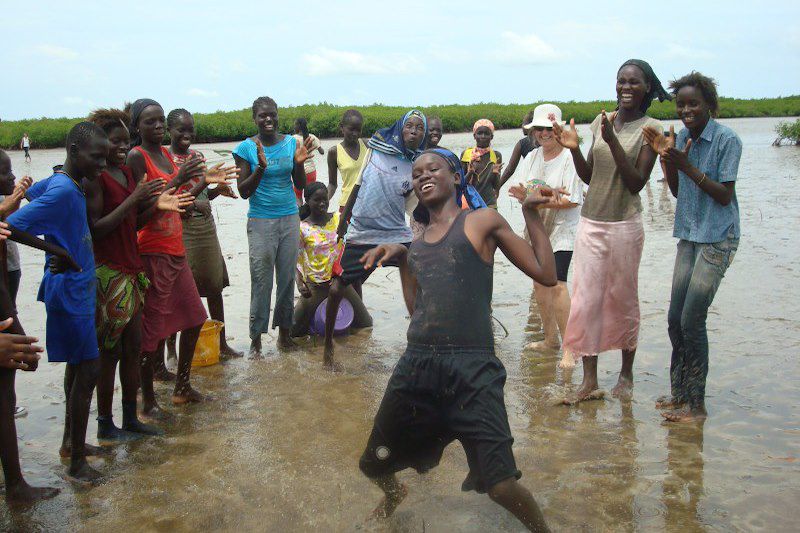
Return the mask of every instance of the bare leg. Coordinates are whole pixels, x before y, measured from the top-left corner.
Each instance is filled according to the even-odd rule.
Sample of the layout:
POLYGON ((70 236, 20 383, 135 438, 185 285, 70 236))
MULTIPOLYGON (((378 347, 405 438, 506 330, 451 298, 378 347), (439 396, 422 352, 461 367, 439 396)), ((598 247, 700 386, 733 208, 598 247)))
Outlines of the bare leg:
POLYGON ((560 345, 558 334, 557 325, 554 314, 553 305, 553 294, 552 289, 543 285, 534 282, 534 294, 537 304, 544 334, 544 340, 532 342, 526 345, 526 348, 538 350, 549 350, 558 349, 560 345))
POLYGON ((65 369, 64 380, 65 406, 65 419, 60 452, 60 457, 69 457, 71 453, 71 418, 72 412, 70 404, 71 393, 77 373, 75 365, 67 364, 65 369))
POLYGON ((540 532, 548 532, 549 530, 539 507, 532 495, 525 487, 518 483, 515 479, 511 478, 500 482, 491 487, 488 492, 489 497, 496 503, 502 506, 514 515, 525 527, 531 531, 540 532))
POLYGON ((86 460, 85 440, 91 401, 99 370, 99 359, 93 359, 74 365, 68 364, 68 368, 73 367, 73 382, 68 401, 70 412, 71 462, 68 472, 71 477, 81 482, 90 483, 98 482, 101 478, 101 474, 90 466, 86 460))
POLYGON ((622 350, 622 363, 621 368, 616 386, 612 390, 612 396, 622 399, 630 399, 633 391, 633 376, 632 369, 635 357, 636 351, 635 349, 633 350, 622 350))
MULTIPOLYGON (((216 320, 225 324, 224 307, 223 298, 221 293, 217 293, 206 298, 211 319, 216 320)), ((225 326, 223 326, 220 332, 220 353, 224 358, 241 357, 245 354, 234 349, 227 343, 225 326)))
POLYGON ((324 354, 323 367, 328 370, 335 371, 341 371, 342 367, 334 358, 333 335, 336 317, 340 303, 343 297, 345 287, 340 277, 334 277, 331 283, 326 310, 325 335, 324 344, 324 354))
POLYGON ((182 331, 180 336, 178 366, 178 370, 172 400, 174 404, 183 404, 193 402, 201 402, 209 399, 191 387, 190 380, 191 364, 200 330, 203 325, 201 325, 182 331))
POLYGON ((175 380, 175 374, 167 369, 165 354, 165 347, 166 341, 162 340, 159 344, 156 354, 151 360, 153 367, 153 379, 156 381, 170 382, 175 380))
POLYGON ((159 405, 156 398, 153 385, 154 380, 153 373, 153 360, 156 356, 158 352, 143 352, 141 353, 140 365, 141 387, 143 400, 142 411, 146 416, 153 418, 164 418, 166 414, 159 405))
MULTIPOLYGON (((565 282, 559 281, 556 287, 552 288, 553 294, 553 309, 562 340, 565 338, 567 324, 571 305, 569 291, 565 282)), ((569 349, 564 347, 562 358, 558 366, 563 369, 572 369, 575 365, 574 357, 569 349)))
POLYGON ((19 460, 17 438, 14 416, 14 408, 16 404, 16 399, 14 387, 15 371, 3 368, 0 372, 0 460, 3 468, 5 483, 5 499, 10 504, 26 504, 56 496, 59 492, 57 488, 43 487, 31 487, 24 479, 22 474, 19 460))
POLYGON ((603 391, 600 391, 598 387, 597 370, 597 356, 583 356, 583 380, 581 386, 574 396, 565 399, 562 403, 569 405, 573 405, 586 400, 602 399, 604 395, 603 391))
POLYGON ((122 429, 128 432, 147 435, 159 435, 164 433, 158 428, 139 421, 136 411, 137 403, 137 391, 139 387, 139 378, 141 351, 141 321, 142 315, 140 311, 131 320, 124 331, 121 339, 122 353, 119 370, 122 393, 122 429))
MULTIPOLYGON (((112 412, 115 378, 117 363, 122 343, 121 338, 114 350, 107 350, 103 349, 100 351, 99 376, 97 382, 97 395, 98 415, 97 420, 98 424, 97 435, 98 440, 101 444, 108 445, 119 444, 137 439, 141 437, 120 429, 114 424, 112 412)), ((120 366, 121 379, 123 377, 122 366, 120 366)))
POLYGON ((368 518, 369 519, 385 519, 392 515, 395 510, 407 495, 408 491, 407 487, 399 482, 394 474, 391 474, 386 476, 370 479, 384 492, 384 496, 368 518))

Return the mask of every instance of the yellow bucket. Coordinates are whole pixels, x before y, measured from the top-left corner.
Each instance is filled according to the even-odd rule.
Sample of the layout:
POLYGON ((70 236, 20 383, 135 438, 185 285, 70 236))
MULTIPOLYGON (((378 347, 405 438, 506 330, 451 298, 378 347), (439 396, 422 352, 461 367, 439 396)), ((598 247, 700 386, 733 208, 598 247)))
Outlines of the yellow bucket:
POLYGON ((224 326, 223 322, 212 320, 207 320, 201 329, 196 345, 192 361, 192 367, 199 367, 210 366, 219 363, 220 357, 220 344, 219 339, 220 331, 224 326))

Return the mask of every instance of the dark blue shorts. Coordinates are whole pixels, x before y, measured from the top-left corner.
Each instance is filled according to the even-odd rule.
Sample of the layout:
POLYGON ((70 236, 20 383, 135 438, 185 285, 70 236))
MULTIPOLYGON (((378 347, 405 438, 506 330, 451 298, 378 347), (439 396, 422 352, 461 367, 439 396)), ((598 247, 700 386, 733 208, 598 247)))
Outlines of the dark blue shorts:
POLYGON ((74 315, 53 311, 48 311, 46 325, 46 349, 49 362, 65 362, 69 364, 78 364, 84 361, 95 359, 99 357, 95 319, 95 315, 74 315))

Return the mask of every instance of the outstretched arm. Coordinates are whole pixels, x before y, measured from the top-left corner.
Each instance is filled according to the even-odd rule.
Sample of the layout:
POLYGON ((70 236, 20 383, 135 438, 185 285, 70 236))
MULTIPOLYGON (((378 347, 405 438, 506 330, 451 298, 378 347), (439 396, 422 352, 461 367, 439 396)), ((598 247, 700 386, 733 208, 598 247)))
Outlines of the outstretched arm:
POLYGON ((521 147, 522 141, 518 141, 515 146, 512 152, 508 165, 504 171, 500 179, 498 190, 502 189, 503 185, 509 180, 514 173, 518 165, 521 158, 521 147))
POLYGON ((81 269, 65 249, 59 246, 39 238, 29 233, 20 230, 9 224, 8 229, 12 232, 8 239, 19 243, 37 249, 41 250, 53 256, 58 258, 63 262, 64 266, 79 272, 81 269))
POLYGON ((399 268, 403 295, 409 315, 413 315, 417 288, 417 282, 415 277, 411 272, 407 260, 408 250, 403 244, 384 244, 376 247, 370 250, 363 255, 360 260, 366 269, 383 266, 383 263, 389 261, 397 261, 399 268))

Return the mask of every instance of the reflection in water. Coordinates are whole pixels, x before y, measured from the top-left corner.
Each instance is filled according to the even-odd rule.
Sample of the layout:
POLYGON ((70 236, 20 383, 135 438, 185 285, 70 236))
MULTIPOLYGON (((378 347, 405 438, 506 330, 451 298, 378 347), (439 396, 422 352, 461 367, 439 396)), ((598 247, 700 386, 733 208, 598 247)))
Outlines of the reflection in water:
POLYGON ((667 531, 681 532, 686 531, 700 531, 706 529, 700 514, 700 503, 704 493, 703 481, 704 467, 703 453, 704 421, 693 424, 665 424, 667 428, 667 466, 669 473, 663 484, 663 503, 666 510, 665 522, 667 531))

